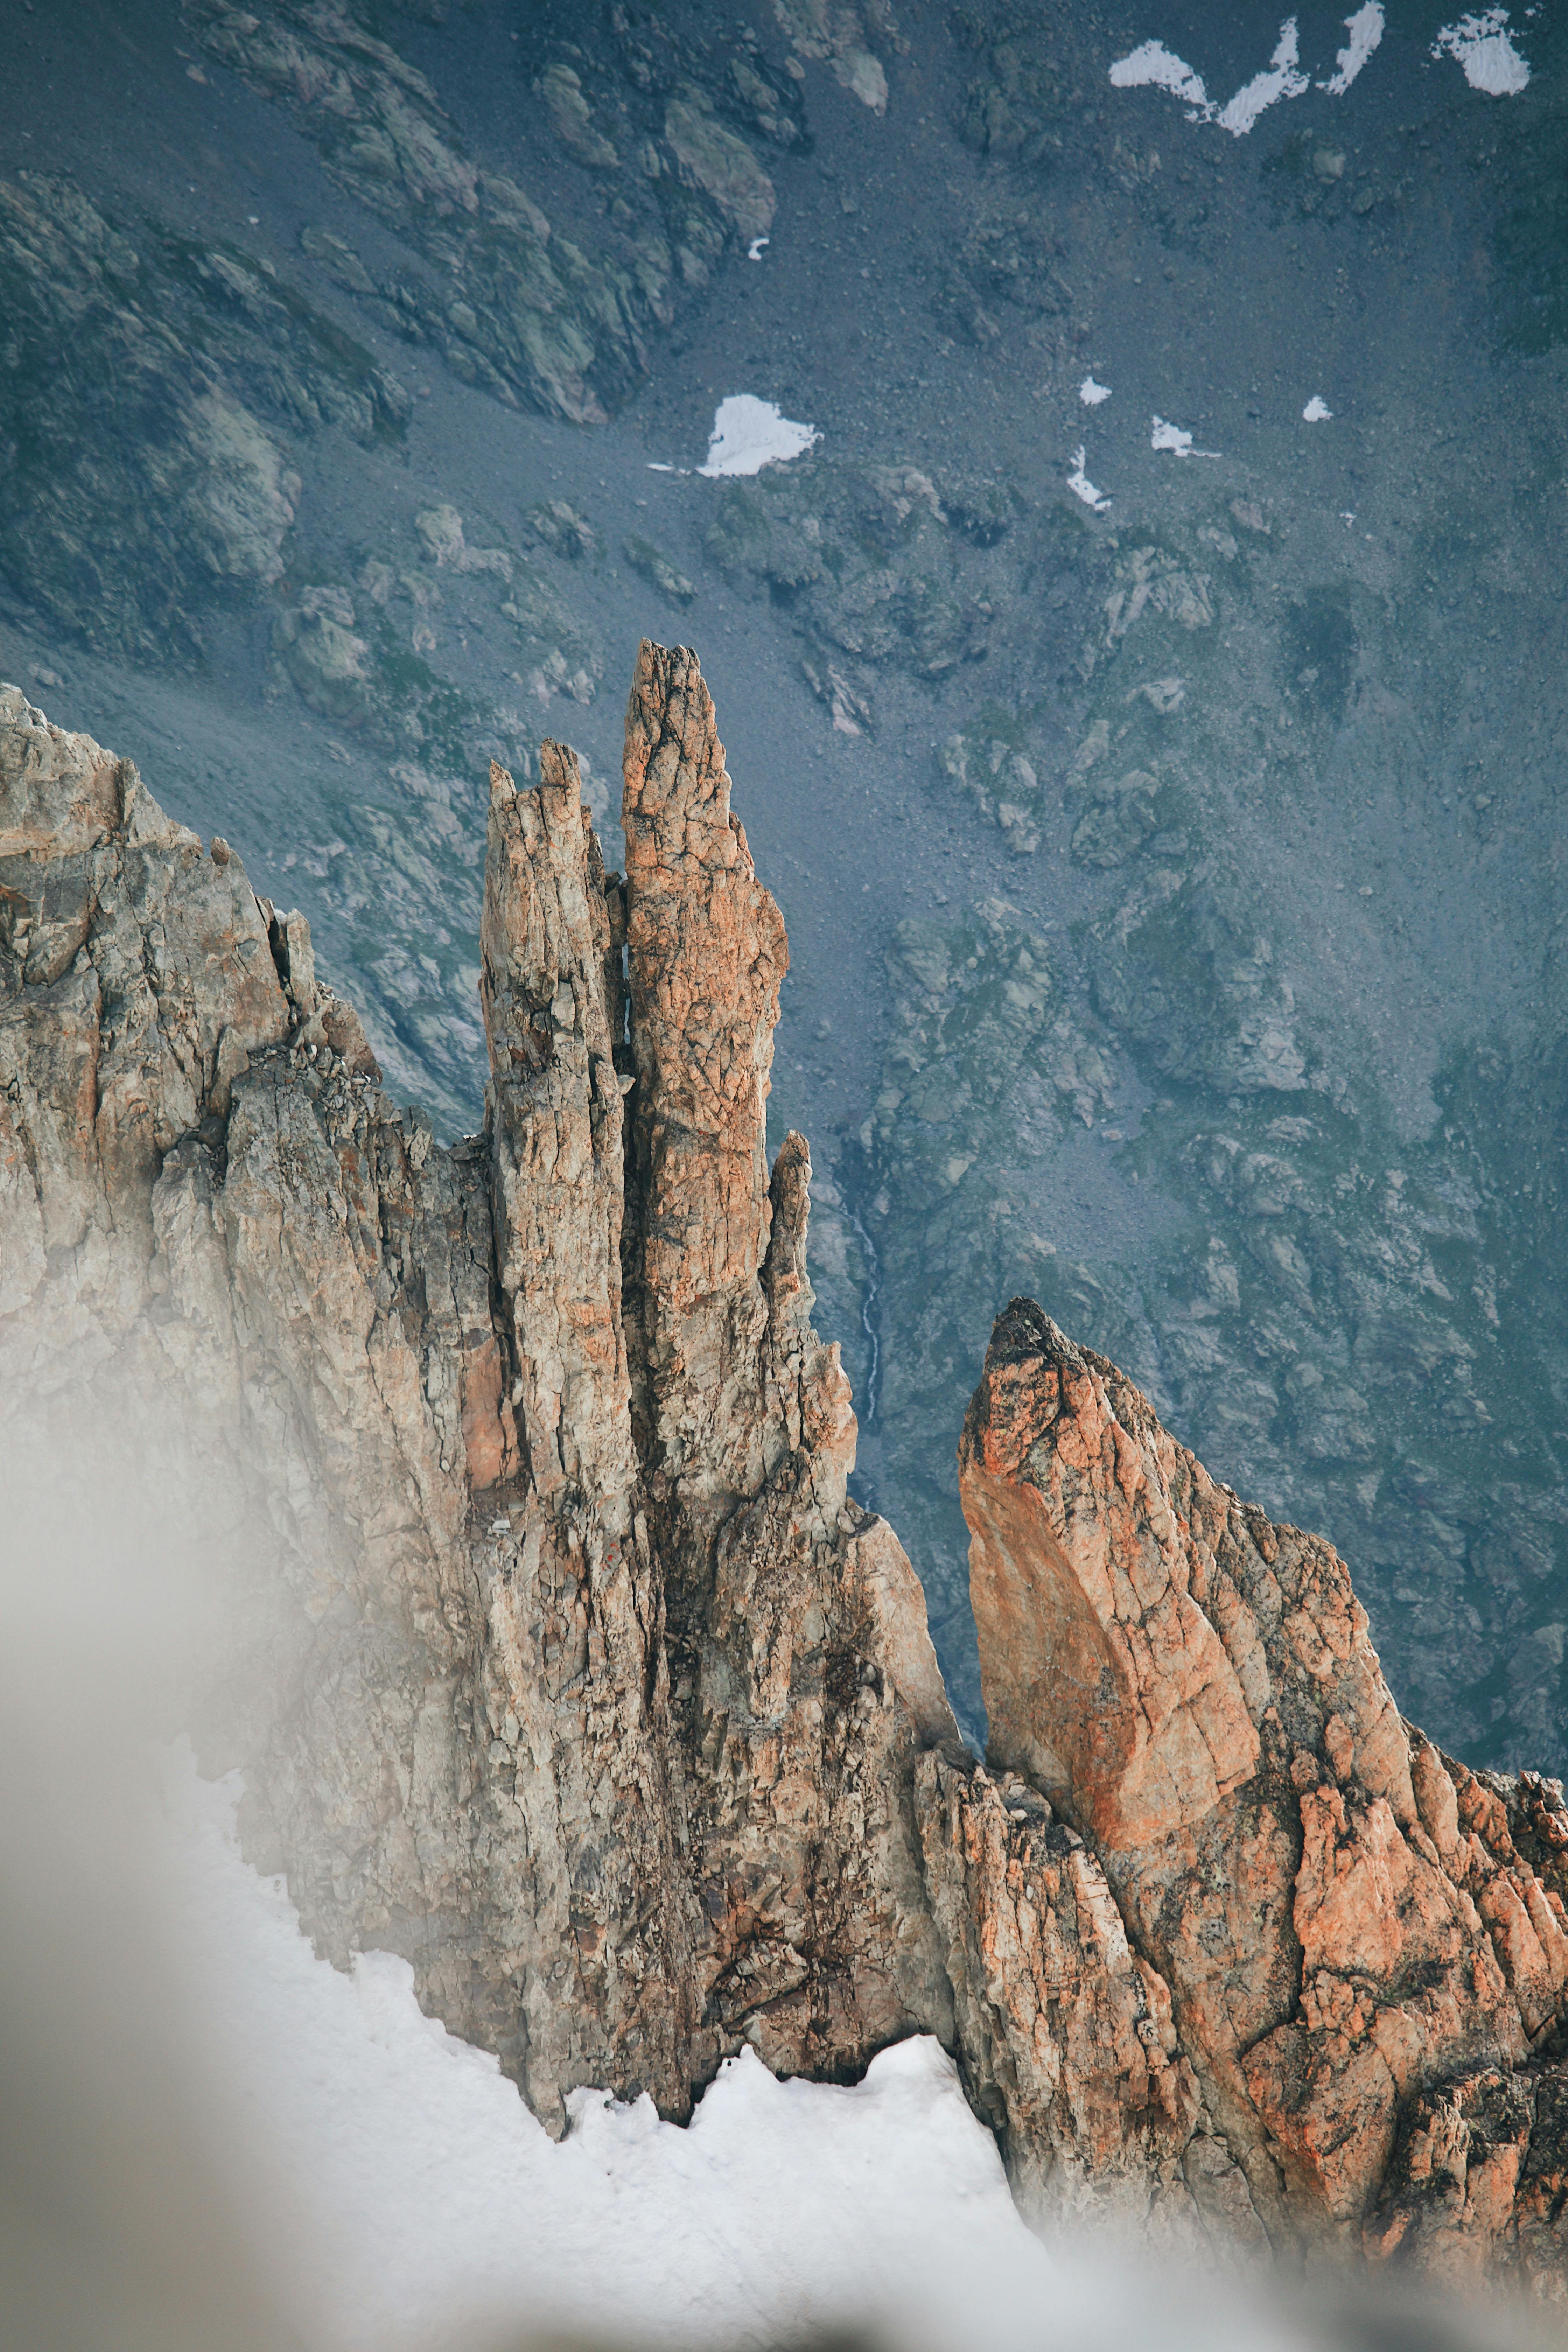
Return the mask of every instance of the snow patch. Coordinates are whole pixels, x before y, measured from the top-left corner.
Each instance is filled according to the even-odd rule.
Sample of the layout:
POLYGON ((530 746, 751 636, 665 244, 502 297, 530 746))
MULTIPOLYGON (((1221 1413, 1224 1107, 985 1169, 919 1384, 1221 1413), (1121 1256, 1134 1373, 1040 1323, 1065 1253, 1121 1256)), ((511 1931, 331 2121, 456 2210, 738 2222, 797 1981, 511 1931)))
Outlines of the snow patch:
POLYGON ((1192 433, 1156 415, 1152 417, 1152 447, 1156 451, 1169 452, 1183 457, 1196 456, 1215 458, 1220 453, 1194 448, 1192 433))
POLYGON ((1084 378, 1079 388, 1079 396, 1083 404, 1092 406, 1098 405, 1111 396, 1111 388, 1098 383, 1091 373, 1084 378))
POLYGON ((1190 119, 1212 119, 1214 111, 1201 78, 1188 65, 1155 40, 1146 41, 1126 58, 1111 63, 1109 79, 1116 88, 1152 87, 1165 89, 1195 110, 1190 119))
POLYGON ((717 407, 706 462, 696 470, 706 478, 753 476, 769 464, 787 462, 813 447, 822 437, 816 427, 784 418, 777 405, 749 394, 728 396, 717 407))
POLYGON ((1256 77, 1236 94, 1216 117, 1219 125, 1237 137, 1249 133, 1262 112, 1282 99, 1293 99, 1307 92, 1310 79, 1299 68, 1298 22, 1293 16, 1284 22, 1268 69, 1256 77))
POLYGON ((1496 5, 1478 14, 1468 14, 1441 29, 1430 53, 1435 59, 1447 52, 1459 64, 1471 89, 1497 97, 1516 95, 1523 91, 1531 79, 1530 68, 1505 29, 1509 20, 1509 10, 1496 5))
POLYGON ((1314 394, 1304 407, 1302 413, 1303 420, 1311 423, 1330 421, 1333 414, 1321 396, 1314 394))
MULTIPOLYGON (((1215 123, 1238 137, 1249 133, 1263 111, 1279 101, 1301 97, 1311 86, 1310 78, 1300 66, 1298 19, 1292 16, 1283 21, 1268 68, 1254 76, 1221 108, 1209 99, 1202 76, 1158 40, 1147 40, 1126 57, 1111 63, 1109 78, 1117 89, 1149 87, 1164 89, 1188 106, 1188 121, 1215 123)), ((1336 56, 1336 70, 1317 86, 1331 95, 1344 95, 1382 40, 1385 15, 1381 0, 1367 0, 1344 24, 1350 39, 1336 56)), ((1506 16, 1501 9, 1491 11, 1485 24, 1489 35, 1492 18, 1506 16)), ((1482 25, 1481 18, 1465 18, 1462 26, 1482 25)))
POLYGON ((1085 471, 1086 447, 1081 444, 1075 454, 1074 471, 1068 477, 1068 486, 1083 502, 1098 513, 1108 510, 1111 503, 1110 498, 1100 492, 1089 479, 1085 471))
POLYGON ((1318 88, 1332 95, 1343 95, 1382 40, 1384 26, 1384 10, 1379 0, 1367 0, 1367 4, 1344 21, 1350 41, 1337 53, 1335 73, 1319 83, 1318 88))
POLYGON ((751 261, 757 262, 761 260, 763 253, 768 247, 771 241, 767 236, 763 235, 753 238, 748 247, 748 257, 751 261))
POLYGON ((321 2352, 383 2352, 389 2344, 519 2341, 539 2330, 669 2347, 758 2346, 866 2330, 952 2352, 976 2339, 1021 2352, 1037 2341, 1037 2314, 1068 2292, 1067 2273, 1018 2219, 994 2141, 968 2109, 952 2061, 930 2036, 885 2049, 852 2088, 775 2079, 750 2049, 725 2062, 685 2130, 661 2121, 647 2095, 626 2105, 587 2088, 571 2094, 569 2137, 553 2144, 490 2055, 455 2038, 419 2009, 409 1962, 382 1951, 358 1954, 348 1975, 316 1958, 280 1878, 262 1878, 241 1859, 233 1820, 241 1776, 205 1784, 183 1742, 170 1767, 171 1885, 189 1969, 182 2030, 203 2072, 212 2143, 230 2162, 244 2207, 258 2220, 258 2259, 321 2352))

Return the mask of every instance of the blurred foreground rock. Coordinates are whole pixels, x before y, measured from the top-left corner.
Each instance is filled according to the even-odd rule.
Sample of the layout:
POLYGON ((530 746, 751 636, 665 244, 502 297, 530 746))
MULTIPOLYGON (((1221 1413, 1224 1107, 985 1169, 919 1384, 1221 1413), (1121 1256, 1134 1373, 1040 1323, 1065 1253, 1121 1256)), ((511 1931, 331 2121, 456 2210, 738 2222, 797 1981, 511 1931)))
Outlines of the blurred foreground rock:
POLYGON ((953 2049, 1029 2214, 1130 2220, 1178 2245, 1368 2255, 1445 2277, 1506 2272, 1551 2301, 1567 2294, 1568 2095, 1557 2037, 1568 1968, 1568 1815, 1557 1783, 1468 1773, 1400 1718, 1333 1550, 1245 1507, 1167 1434, 1137 1389, 1021 1299, 1000 1318, 960 1449, 991 1757, 984 1766, 957 1739, 913 1572, 890 1527, 847 1499, 857 1429, 837 1354, 811 1327, 808 1148, 792 1133, 768 1169, 764 1114, 786 945, 778 908, 756 877, 695 656, 643 646, 626 717, 625 877, 605 874, 571 751, 548 741, 530 789, 492 767, 479 985, 491 1070, 484 1134, 447 1148, 387 1097, 358 1017, 321 982, 303 919, 257 901, 233 853, 169 822, 126 763, 0 689, 0 1442, 6 1451, 129 1434, 152 1477, 195 1498, 237 1631, 192 1705, 208 1769, 245 1768, 247 1852, 288 1885, 320 1949, 405 1952, 428 2009, 498 2054, 552 2129, 578 2084, 648 2093, 676 2117, 744 2039, 778 2072, 851 2080, 888 2041, 928 2030, 953 2049))

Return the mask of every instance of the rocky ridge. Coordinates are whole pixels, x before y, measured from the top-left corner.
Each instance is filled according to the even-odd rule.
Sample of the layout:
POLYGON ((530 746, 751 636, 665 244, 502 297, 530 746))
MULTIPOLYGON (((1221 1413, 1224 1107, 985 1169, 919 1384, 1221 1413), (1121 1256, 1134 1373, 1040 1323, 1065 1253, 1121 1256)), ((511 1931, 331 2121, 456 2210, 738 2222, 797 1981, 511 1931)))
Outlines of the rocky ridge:
POLYGON ((7 1452, 70 1429, 121 1428, 236 1549, 239 1645, 198 1712, 208 1762, 245 1765, 247 1851, 281 1871, 320 1948, 405 1950, 427 2008, 500 2059, 552 2129, 577 2084, 647 2092, 676 2117, 743 2038, 777 2071, 852 2078, 887 2041, 927 2030, 952 2049, 1031 2215, 1115 2211, 1183 2243, 1355 2250, 1447 2277, 1498 2271, 1561 2301, 1568 2154, 1558 2019, 1568 1978, 1568 1812, 1556 1782, 1468 1772, 1400 1718, 1338 1555, 1216 1486, 1124 1377, 1020 1299, 999 1319, 960 1451, 991 1755, 984 1765, 957 1738, 914 1574, 890 1527, 847 1497, 857 1430, 837 1349, 816 1337, 807 1265, 810 1152, 792 1133, 768 1168, 764 1108, 786 948, 779 910, 755 874, 696 656, 644 645, 626 719, 624 877, 605 874, 571 751, 546 741, 533 783, 492 766, 479 991, 491 1068, 484 1133, 447 1149, 388 1098, 356 1015, 321 980, 303 919, 256 900, 236 856, 165 818, 132 767, 0 688, 0 1404, 7 1452))

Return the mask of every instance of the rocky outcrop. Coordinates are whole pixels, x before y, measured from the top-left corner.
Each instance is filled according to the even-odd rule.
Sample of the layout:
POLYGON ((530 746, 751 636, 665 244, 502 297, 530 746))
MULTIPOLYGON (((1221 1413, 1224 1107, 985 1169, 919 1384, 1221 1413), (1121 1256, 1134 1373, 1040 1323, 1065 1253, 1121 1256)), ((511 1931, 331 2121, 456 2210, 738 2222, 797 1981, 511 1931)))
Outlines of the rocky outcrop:
POLYGON ((341 192, 397 233, 404 247, 395 271, 378 275, 350 242, 319 227, 303 231, 306 248, 381 327, 434 348, 462 382, 574 424, 603 422, 649 370, 651 340, 706 286, 728 250, 767 232, 775 210, 774 188, 749 138, 788 150, 806 135, 799 88, 750 34, 693 40, 658 18, 595 24, 594 55, 544 21, 525 26, 527 139, 508 145, 505 171, 482 169, 426 75, 390 45, 359 0, 277 0, 244 12, 221 0, 184 0, 184 18, 209 61, 288 109, 341 192), (509 176, 521 151, 529 156, 529 186, 509 176))
MULTIPOLYGON (((1019 1299, 999 1319, 960 1450, 993 1759, 1089 1842, 1142 1982, 1121 1960, 1114 2034, 1095 2020, 1126 2088, 1103 2142, 1100 2168, 1125 2168, 1129 2123, 1138 2117, 1137 2171, 1211 2201, 1216 2179, 1275 2241, 1325 2240, 1441 2271, 1494 2263, 1562 2277, 1554 2189, 1523 2189, 1560 2174, 1562 2075, 1552 2056, 1568 1973, 1561 1787, 1470 1774, 1400 1718, 1342 1562, 1325 1541, 1268 1520, 1211 1479, 1111 1364, 1072 1345, 1037 1306, 1019 1299), (1199 2153, 1200 2193, 1184 2168, 1204 2132, 1221 2141, 1227 2161, 1199 2153)), ((942 1870, 972 1883, 971 1910, 1001 1917, 1037 1884, 1055 1921, 1063 1901, 1041 1859, 1038 1822, 985 1843, 978 1824, 998 1809, 987 1777, 973 1768, 970 1789, 950 1796, 942 1870)), ((1016 1967, 1001 1971, 1007 1996, 958 2015, 972 2073, 997 2084, 1008 2137, 1037 2149, 1037 2033, 1016 1967)), ((1080 2105, 1071 2086, 1053 2092, 1052 2135, 1080 2105)))
POLYGON ((322 983, 304 919, 256 899, 234 855, 165 818, 130 766, 0 688, 0 1441, 9 1465, 121 1436, 144 1473, 186 1496, 231 1611, 223 1663, 188 1695, 209 1761, 245 1767, 247 1850, 287 1880, 321 1948, 403 1950, 434 2013, 495 2052, 552 2129, 577 2084, 647 2092, 673 2116, 744 2039, 777 2071, 849 2079, 890 2039, 929 2030, 952 2048, 1032 2217, 1089 2214, 1228 2250, 1328 2248, 1442 2275, 1508 2271, 1550 2298, 1567 2294, 1568 2106, 1558 2023, 1568 1985, 1568 1810, 1556 1782, 1469 1773, 1398 1716, 1342 1560, 1216 1485, 1124 1377, 1020 1299, 998 1321, 960 1452, 991 1754, 984 1764, 957 1739, 913 1571, 890 1528, 848 1498, 857 1429, 837 1350, 812 1328, 808 1146, 790 1133, 768 1166, 765 1104, 787 943, 737 818, 711 703, 691 652, 642 646, 626 719, 624 877, 605 871, 571 751, 546 741, 532 784, 492 766, 479 992, 491 1068, 484 1133, 447 1148, 389 1099, 357 1016, 322 983))
POLYGON ((889 1528, 847 1500, 855 1425, 837 1350, 816 1340, 805 1268, 810 1155, 792 1135, 768 1176, 763 1121, 784 934, 731 812, 723 751, 694 656, 644 648, 629 715, 626 816, 632 872, 605 877, 570 751, 546 743, 532 789, 494 768, 480 959, 491 1076, 486 1134, 447 1150, 390 1100, 353 1012, 320 987, 304 920, 257 903, 237 858, 167 821, 127 763, 52 727, 12 688, 0 710, 5 991, 1 1009, 6 1445, 24 1448, 39 1403, 64 1391, 84 1424, 129 1429, 196 1492, 214 1528, 244 1526, 246 1660, 209 1698, 208 1748, 246 1767, 250 1850, 284 1870, 310 1932, 337 1958, 362 1943, 406 1950, 430 2007, 499 2053, 549 2122, 578 2083, 647 2090, 673 2115, 744 2036, 779 2068, 855 2074, 888 2039, 951 2019, 951 1992, 921 1889, 909 1769, 917 1746, 953 1733, 914 1577, 889 1528))

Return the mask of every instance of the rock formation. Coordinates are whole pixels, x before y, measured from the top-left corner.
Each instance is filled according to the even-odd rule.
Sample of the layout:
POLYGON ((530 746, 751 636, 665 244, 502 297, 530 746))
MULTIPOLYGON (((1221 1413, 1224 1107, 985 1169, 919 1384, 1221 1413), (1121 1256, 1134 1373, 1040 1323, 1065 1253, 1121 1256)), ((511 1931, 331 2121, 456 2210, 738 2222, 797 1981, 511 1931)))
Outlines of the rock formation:
POLYGON ((1208 1476, 1113 1365, 1075 1347, 1035 1304, 1018 1299, 999 1318, 960 1449, 994 1766, 1004 1779, 921 1759, 946 1808, 924 1831, 943 1920, 985 1954, 957 2018, 971 2079, 984 2084, 1023 2176, 1041 2168, 1042 2138, 1072 2167, 1131 2174, 1237 2231, 1260 2226, 1274 2243, 1325 2240, 1448 2273, 1498 2263, 1563 2294, 1564 2144, 1558 2019, 1568 1978, 1568 1818, 1560 1784, 1470 1774, 1399 1717, 1343 1564, 1325 1540, 1270 1522, 1208 1476), (1041 2071, 1038 2023, 1049 1990, 1062 2005, 1060 2079, 1041 2071), (1095 2152, 1092 2118, 1108 2076, 1121 2084, 1095 2152))
POLYGON ((785 942, 776 906, 755 878, 696 659, 647 646, 640 656, 627 732, 628 879, 605 876, 569 750, 547 743, 531 791, 494 769, 480 961, 491 1073, 486 1135, 447 1150, 388 1100, 354 1014, 317 983, 306 925, 257 902, 236 858, 165 819, 129 764, 50 726, 11 688, 0 707, 4 1349, 11 1444, 40 1402, 69 1388, 85 1424, 156 1419, 155 1444, 246 1538, 253 1658, 220 1695, 225 1759, 245 1762, 249 1847, 289 1880, 310 1933, 339 1959, 358 1943, 405 1949, 429 2006, 495 2051, 550 2124, 576 2084, 647 2090, 675 2116, 744 2035, 780 2070, 855 2074, 887 2040, 951 2018, 951 1994, 921 1888, 909 1768, 918 1745, 954 1735, 913 1575, 889 1528, 847 1499, 855 1427, 837 1353, 812 1332, 805 1254, 809 1152, 791 1135, 768 1175, 764 1108, 785 942))
POLYGON ((576 2084, 648 2092, 675 2117, 743 2038, 777 2071, 849 2078, 889 2039, 929 2030, 953 2050, 1030 2214, 1116 2213, 1184 2242, 1365 2252, 1440 2273, 1504 2270, 1563 2298, 1568 2101, 1557 2036, 1568 1975, 1568 1813, 1556 1783, 1470 1774, 1400 1719, 1336 1553, 1239 1502, 1163 1431, 1142 1394, 1024 1300, 1001 1317, 960 1448, 991 1756, 983 1765, 957 1739, 913 1573, 890 1528, 847 1497, 857 1429, 837 1354, 811 1327, 807 1145, 791 1133, 768 1169, 765 1111, 785 941, 778 908, 756 877, 695 656, 644 645, 627 711, 624 876, 605 875, 570 750, 547 742, 529 789, 492 767, 479 982, 490 1068, 485 1133, 447 1148, 388 1099, 356 1015, 321 982, 304 919, 256 900, 236 856, 166 819, 126 763, 0 689, 0 1422, 8 1459, 48 1433, 120 1429, 203 1517, 240 1630, 192 1702, 208 1761, 245 1766, 247 1850, 281 1871, 320 1948, 405 1951, 430 2011, 495 2052, 552 2129, 576 2084))

